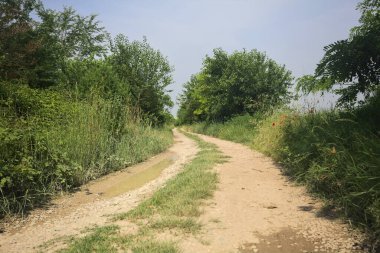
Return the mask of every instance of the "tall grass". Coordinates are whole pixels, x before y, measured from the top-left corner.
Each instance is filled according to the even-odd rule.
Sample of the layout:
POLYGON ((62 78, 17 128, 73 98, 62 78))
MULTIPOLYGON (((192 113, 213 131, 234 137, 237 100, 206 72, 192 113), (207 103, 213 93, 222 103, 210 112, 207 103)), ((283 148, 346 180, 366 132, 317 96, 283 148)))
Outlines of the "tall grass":
POLYGON ((166 149, 172 142, 171 130, 165 128, 153 128, 138 119, 120 99, 103 99, 95 93, 85 99, 77 99, 59 92, 46 90, 34 90, 24 86, 12 85, 5 83, 1 83, 0 88, 0 216, 12 213, 22 213, 29 209, 44 203, 56 192, 70 190, 90 180, 110 172, 141 161, 154 154, 166 149))
POLYGON ((326 111, 314 113, 301 113, 287 109, 277 109, 270 113, 253 116, 241 116, 224 123, 213 124, 199 123, 190 127, 193 131, 212 135, 222 138, 246 144, 270 156, 283 165, 284 172, 292 178, 306 185, 310 191, 318 194, 343 211, 352 222, 366 228, 375 238, 374 245, 379 244, 376 238, 380 238, 380 111, 380 97, 376 96, 364 106, 350 111, 326 111))
POLYGON ((254 136, 256 135, 257 129, 257 124, 259 124, 264 116, 264 114, 258 114, 253 117, 247 114, 248 115, 237 116, 223 123, 213 122, 214 123, 206 122, 201 122, 191 125, 191 130, 198 133, 201 133, 216 137, 241 143, 248 145, 250 145, 254 136))

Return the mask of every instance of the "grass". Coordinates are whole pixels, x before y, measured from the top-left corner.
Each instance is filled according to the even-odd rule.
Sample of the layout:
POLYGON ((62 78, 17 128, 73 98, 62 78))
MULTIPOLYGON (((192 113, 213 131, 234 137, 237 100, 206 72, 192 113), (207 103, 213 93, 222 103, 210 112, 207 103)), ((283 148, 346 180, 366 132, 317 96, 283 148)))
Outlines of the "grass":
POLYGON ((373 246, 379 248, 380 228, 380 116, 378 108, 380 108, 380 99, 377 95, 365 105, 354 110, 348 111, 325 111, 313 113, 301 113, 287 109, 278 109, 270 113, 251 116, 240 116, 224 123, 199 123, 187 127, 193 131, 245 144, 270 156, 282 165, 285 174, 298 182, 305 184, 309 190, 327 201, 327 203, 336 207, 353 223, 365 229, 371 234, 373 246))
POLYGON ((158 191, 149 199, 140 204, 138 207, 127 213, 120 214, 116 217, 119 219, 131 218, 132 219, 143 219, 157 214, 163 216, 170 216, 172 215, 180 217, 187 216, 191 216, 195 217, 200 215, 199 205, 202 200, 212 196, 213 191, 216 189, 217 178, 217 174, 210 169, 217 163, 219 163, 223 161, 220 153, 213 144, 202 141, 199 137, 185 133, 188 136, 197 141, 198 144, 201 150, 193 161, 185 166, 184 171, 180 173, 177 177, 169 181, 166 186, 158 191))
POLYGON ((171 216, 159 219, 156 219, 149 224, 149 228, 160 230, 161 230, 170 229, 168 230, 178 229, 186 233, 190 233, 195 234, 201 230, 201 225, 192 218, 186 218, 170 217, 171 216))
POLYGON ((149 240, 148 241, 144 241, 132 248, 132 252, 137 253, 175 253, 179 252, 179 250, 177 246, 176 246, 174 242, 160 242, 149 240))
POLYGON ((69 247, 59 252, 64 253, 75 253, 96 252, 100 253, 117 252, 130 250, 134 253, 175 253, 179 252, 179 249, 175 242, 171 241, 159 241, 154 239, 149 231, 142 229, 137 235, 121 235, 119 226, 112 225, 92 229, 88 234, 81 238, 73 239, 69 247))
POLYGON ((37 90, 22 86, 0 83, 0 217, 13 214, 22 214, 33 208, 44 204, 56 193, 62 191, 69 191, 82 184, 108 173, 142 161, 153 155, 166 149, 172 142, 172 135, 169 128, 154 128, 139 120, 129 112, 130 108, 117 99, 105 99, 96 94, 89 98, 80 100, 53 90, 37 90))
POLYGON ((225 161, 225 157, 217 149, 215 145, 205 142, 195 135, 184 133, 189 137, 197 142, 200 150, 192 161, 184 166, 183 170, 175 177, 167 182, 165 186, 153 194, 153 196, 139 204, 136 208, 128 212, 116 214, 111 221, 127 220, 138 225, 138 232, 134 234, 122 235, 119 231, 118 226, 113 225, 97 228, 82 238, 75 239, 63 252, 111 252, 119 250, 125 251, 129 250, 133 252, 153 252, 171 253, 180 252, 178 245, 178 240, 161 240, 157 239, 161 233, 165 233, 165 231, 172 231, 171 236, 186 234, 191 234, 195 235, 201 231, 202 226, 196 219, 202 212, 201 207, 204 201, 212 196, 217 186, 218 178, 217 174, 211 169, 217 164, 225 161))
POLYGON ((84 237, 79 240, 73 240, 71 247, 60 252, 64 253, 69 253, 92 252, 118 252, 114 244, 116 240, 116 236, 119 231, 119 227, 112 225, 110 226, 105 226, 93 229, 90 234, 84 237))
POLYGON ((226 122, 222 123, 215 122, 213 123, 208 123, 204 122, 191 125, 191 130, 197 133, 201 133, 220 138, 248 145, 250 145, 255 134, 256 125, 260 122, 261 117, 253 117, 249 115, 241 115, 233 118, 226 122))

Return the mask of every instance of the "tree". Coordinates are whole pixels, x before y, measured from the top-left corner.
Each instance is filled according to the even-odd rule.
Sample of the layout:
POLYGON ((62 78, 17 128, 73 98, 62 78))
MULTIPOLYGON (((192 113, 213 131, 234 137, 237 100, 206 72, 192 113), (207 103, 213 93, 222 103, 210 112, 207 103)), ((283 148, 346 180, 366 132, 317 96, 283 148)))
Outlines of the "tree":
POLYGON ((58 51, 57 53, 63 60, 68 59, 77 59, 81 60, 92 55, 99 56, 103 55, 106 51, 104 43, 107 41, 108 35, 100 24, 96 19, 96 15, 80 16, 72 7, 65 7, 63 11, 60 12, 40 7, 38 11, 38 14, 42 21, 38 28, 40 35, 46 39, 50 43, 54 45, 58 51))
POLYGON ((90 98, 93 93, 107 100, 114 101, 132 110, 138 111, 138 116, 142 116, 155 124, 160 124, 171 118, 167 109, 173 104, 165 89, 172 81, 172 68, 165 57, 159 51, 152 48, 145 39, 141 42, 137 41, 130 42, 125 36, 119 34, 113 42, 109 40, 109 35, 100 24, 95 15, 81 16, 72 8, 64 8, 63 12, 44 8, 43 4, 38 0, 2 0, 0 6, 0 80, 21 82, 33 88, 49 88, 56 86, 70 92, 74 91, 77 98, 90 98), (110 46, 104 43, 110 42, 110 46))
POLYGON ((365 0, 357 6, 362 13, 360 20, 360 25, 351 29, 350 37, 348 39, 337 41, 325 47, 325 54, 321 61, 318 65, 313 76, 309 75, 303 77, 298 80, 297 89, 307 93, 320 90, 330 90, 334 88, 337 83, 344 87, 336 90, 336 93, 341 95, 338 101, 339 105, 348 105, 353 104, 357 101, 357 96, 360 92, 367 98, 374 92, 379 83, 380 77, 380 0, 365 0))
POLYGON ((18 80, 22 79, 28 83, 31 87, 45 88, 56 84, 60 82, 62 75, 66 74, 65 68, 68 60, 77 59, 81 60, 92 55, 100 55, 106 51, 103 44, 106 40, 108 35, 96 20, 96 16, 92 15, 83 17, 79 15, 71 8, 66 8, 61 12, 45 9, 40 1, 34 0, 5 0, 0 3, 0 69, 1 79, 6 80, 18 80), (39 17, 40 21, 32 20, 31 13, 39 17))
POLYGON ((204 81, 204 77, 200 72, 199 74, 193 75, 189 81, 185 85, 184 83, 184 88, 183 92, 179 97, 178 101, 180 105, 177 115, 179 124, 190 124, 194 122, 201 121, 205 120, 207 116, 207 102, 208 104, 207 98, 202 95, 203 91, 202 88, 206 86, 202 82, 204 81))
POLYGON ((171 100, 165 89, 172 81, 171 74, 173 70, 169 64, 167 59, 162 55, 160 51, 153 49, 147 42, 145 38, 142 42, 138 41, 134 41, 130 42, 124 35, 118 35, 115 39, 111 46, 111 54, 109 60, 121 80, 129 87, 132 103, 135 106, 155 124, 159 124, 163 123, 168 113, 167 109, 173 105, 171 100))
POLYGON ((29 14, 37 8, 37 2, 34 0, 6 0, 0 2, 0 80, 26 79, 30 79, 33 74, 32 71, 37 65, 37 54, 42 46, 35 31, 37 23, 33 21, 29 14))
POLYGON ((117 97, 127 104, 129 104, 128 100, 130 95, 129 87, 122 82, 112 66, 106 59, 96 59, 93 57, 89 57, 83 60, 71 60, 67 61, 66 66, 65 82, 66 84, 65 88, 71 90, 75 90, 75 95, 84 98, 88 98, 94 92, 106 99, 112 99, 117 97))
POLYGON ((221 121, 227 120, 233 116, 248 113, 253 114, 258 111, 267 109, 276 105, 287 102, 290 97, 288 89, 291 84, 292 79, 290 71, 286 70, 284 66, 279 65, 264 54, 255 50, 249 51, 236 51, 230 55, 221 49, 215 49, 212 56, 206 56, 203 65, 202 71, 193 77, 185 86, 184 92, 180 98, 180 102, 179 119, 187 123, 194 121, 204 120, 221 121))
POLYGON ((76 13, 74 9, 70 8, 66 8, 61 12, 43 8, 41 5, 38 9, 38 15, 42 19, 36 30, 40 39, 44 46, 39 53, 39 68, 35 70, 39 76, 39 81, 31 86, 45 87, 56 84, 68 75, 67 65, 69 61, 76 60, 82 61, 89 57, 97 56, 101 56, 106 53, 106 48, 104 43, 107 41, 108 35, 96 19, 96 15, 85 16, 81 16, 76 13))

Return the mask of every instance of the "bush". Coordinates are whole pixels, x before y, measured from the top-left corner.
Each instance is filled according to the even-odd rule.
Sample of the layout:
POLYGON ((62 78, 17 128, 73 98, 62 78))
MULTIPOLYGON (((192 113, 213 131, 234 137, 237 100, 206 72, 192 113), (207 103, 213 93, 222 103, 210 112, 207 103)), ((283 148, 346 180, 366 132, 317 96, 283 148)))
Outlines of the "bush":
POLYGON ((89 98, 85 100, 77 100, 65 95, 61 92, 45 90, 35 90, 23 85, 18 85, 2 82, 0 88, 0 216, 10 213, 21 212, 47 201, 55 192, 69 190, 99 176, 143 160, 150 156, 163 150, 171 144, 171 132, 167 129, 154 129, 142 122, 138 122, 130 115, 128 106, 123 105, 116 97, 111 100, 103 99, 95 93, 89 98))

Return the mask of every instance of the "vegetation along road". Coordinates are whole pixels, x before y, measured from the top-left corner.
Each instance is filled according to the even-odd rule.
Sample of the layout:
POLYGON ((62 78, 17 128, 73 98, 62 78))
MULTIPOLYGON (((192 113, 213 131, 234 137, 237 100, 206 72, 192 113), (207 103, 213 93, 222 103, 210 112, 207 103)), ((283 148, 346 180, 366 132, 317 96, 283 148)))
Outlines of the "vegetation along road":
MULTIPOLYGON (((0 234, 0 252, 32 252, 40 250, 37 246, 56 246, 55 240, 61 244, 60 239, 64 241, 70 236, 75 235, 87 227, 95 226, 104 226, 112 215, 121 212, 125 212, 135 207, 145 197, 149 196, 169 179, 176 175, 182 168, 184 163, 186 163, 193 158, 197 150, 196 146, 192 141, 175 131, 175 143, 168 151, 150 159, 150 160, 127 170, 114 173, 82 187, 81 191, 59 198, 50 205, 46 209, 38 210, 29 215, 27 220, 20 224, 9 223, 6 229, 8 232, 0 234), (141 181, 141 186, 137 185, 134 189, 122 189, 123 186, 136 182, 136 180, 141 181), (164 165, 162 172, 159 172, 156 178, 150 176, 151 172, 161 165, 160 164, 164 165), (135 175, 131 177, 131 173, 135 175), (172 162, 165 162, 168 160, 172 162), (109 187, 116 187, 113 189, 109 187)), ((129 226, 121 224, 123 229, 129 230, 129 226)), ((45 248, 41 248, 42 251, 55 249, 45 248)))
MULTIPOLYGON (((255 49, 227 50, 208 47, 198 72, 191 76, 177 99, 179 107, 175 117, 170 110, 174 103, 169 95, 173 80, 174 68, 164 54, 150 45, 145 37, 140 41, 132 41, 125 35, 108 33, 95 15, 83 16, 71 7, 64 7, 61 11, 46 8, 56 1, 22 0, 0 0, 0 252, 132 252, 136 253, 213 252, 267 253, 320 252, 380 252, 380 0, 362 0, 356 7, 361 16, 346 38, 324 46, 324 53, 313 74, 295 78, 289 69, 264 52, 255 49), (337 99, 334 108, 322 109, 304 104, 302 109, 293 105, 302 97, 317 93, 335 93, 337 99)), ((321 8, 310 8, 321 1, 292 1, 292 5, 303 6, 325 14, 321 8)), ((119 5, 138 6, 140 2, 118 1, 102 9, 107 10, 119 5)), ((105 6, 105 1, 94 1, 88 8, 105 6)), ((237 5, 255 1, 221 1, 237 5)), ((177 41, 166 33, 156 32, 175 42, 177 50, 177 41)), ((301 33, 296 39, 316 36, 301 33)), ((141 11, 156 5, 145 3, 141 11)), ((206 11, 208 18, 219 11, 206 11)), ((123 14, 123 19, 140 17, 123 14)), ((189 33, 198 29, 181 29, 189 33)), ((79 5, 82 1, 70 1, 79 5)), ((198 1, 187 1, 191 5, 198 1)))
MULTIPOLYGON (((1 252, 43 252, 61 250, 70 252, 113 251, 118 250, 145 248, 146 252, 164 252, 168 250, 188 252, 354 252, 359 252, 364 236, 337 218, 331 210, 324 210, 321 202, 309 196, 303 187, 290 182, 282 175, 281 170, 273 160, 240 144, 200 135, 198 142, 202 144, 197 148, 196 143, 175 129, 175 143, 168 151, 126 171, 117 172, 83 186, 81 191, 57 199, 45 209, 33 211, 22 224, 11 224, 0 237, 1 252), (212 191, 210 195, 203 193, 186 194, 187 191, 204 179, 191 176, 180 185, 173 186, 178 195, 175 200, 161 199, 152 193, 160 187, 164 191, 171 187, 172 180, 176 175, 194 162, 195 153, 199 150, 198 157, 208 149, 201 145, 211 145, 219 152, 206 154, 200 163, 209 163, 210 156, 218 156, 220 160, 217 164, 211 162, 212 168, 200 168, 216 173, 216 177, 206 185, 204 191, 212 191), (150 177, 146 172, 168 159, 173 162, 167 163, 158 177, 142 184, 135 189, 128 189, 114 193, 109 187, 133 174, 150 177), (159 210, 167 204, 173 205, 168 210, 159 212, 157 217, 148 209, 159 210), (191 207, 171 213, 176 206, 191 202, 191 207), (151 237, 156 238, 155 244, 144 245, 144 241, 151 237), (96 235, 106 228, 115 229, 100 236, 96 235), (165 243, 169 245, 169 249, 162 248, 165 243), (156 202, 164 201, 155 207, 156 202)), ((185 175, 179 174, 177 180, 185 175)))

